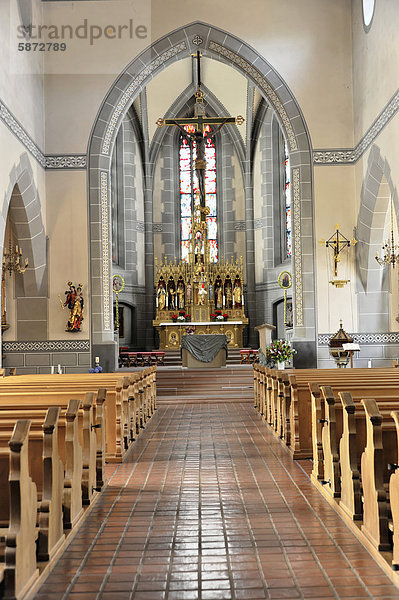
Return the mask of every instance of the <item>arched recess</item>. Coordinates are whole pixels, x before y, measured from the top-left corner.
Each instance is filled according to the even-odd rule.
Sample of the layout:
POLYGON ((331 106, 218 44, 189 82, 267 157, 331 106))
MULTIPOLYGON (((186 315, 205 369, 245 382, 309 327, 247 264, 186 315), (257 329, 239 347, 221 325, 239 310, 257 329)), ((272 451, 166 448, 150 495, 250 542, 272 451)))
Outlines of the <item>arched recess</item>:
POLYGON ((8 240, 5 240, 7 220, 15 242, 23 248, 23 257, 28 258, 29 266, 23 275, 17 274, 15 278, 16 324, 16 340, 47 340, 47 303, 48 289, 47 266, 47 242, 42 217, 41 204, 38 192, 34 182, 34 176, 27 153, 21 156, 19 164, 14 166, 10 174, 10 180, 9 187, 3 202, 0 224, 0 238, 3 249, 8 240))
POLYGON ((377 262, 375 258, 377 252, 381 253, 381 248, 387 236, 387 225, 390 230, 389 216, 390 212, 390 201, 392 197, 395 212, 398 219, 399 209, 397 192, 391 178, 391 172, 388 162, 382 157, 379 147, 374 144, 370 151, 367 169, 361 192, 361 201, 357 225, 357 241, 356 252, 358 279, 359 332, 386 332, 390 330, 389 306, 390 298, 390 271, 386 268, 382 268, 377 262))
MULTIPOLYGON (((295 338, 298 344, 304 342, 308 356, 315 357, 316 324, 315 311, 313 206, 311 144, 309 133, 299 105, 286 83, 272 66, 255 50, 242 40, 227 32, 205 23, 195 22, 174 31, 155 42, 132 61, 114 83, 103 101, 93 126, 88 147, 89 171, 89 205, 91 268, 92 343, 96 353, 104 357, 104 364, 112 366, 114 350, 114 337, 112 323, 110 191, 110 161, 115 137, 124 116, 134 100, 153 77, 175 61, 188 57, 199 49, 206 57, 221 61, 235 68, 255 85, 265 100, 274 110, 284 132, 289 146, 292 172, 293 194, 294 245, 293 251, 294 309, 295 338)), ((153 263, 151 198, 148 190, 145 202, 145 250, 149 263, 153 263)), ((146 273, 146 286, 149 326, 152 318, 153 273, 150 268, 146 273)), ((246 234, 253 237, 253 229, 246 234)))

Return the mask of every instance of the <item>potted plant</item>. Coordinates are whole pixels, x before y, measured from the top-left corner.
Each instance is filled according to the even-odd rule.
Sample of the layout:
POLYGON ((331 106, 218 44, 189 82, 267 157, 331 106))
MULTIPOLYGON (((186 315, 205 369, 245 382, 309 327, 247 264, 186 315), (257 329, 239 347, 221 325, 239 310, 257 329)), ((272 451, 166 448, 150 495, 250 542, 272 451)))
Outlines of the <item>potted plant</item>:
POLYGON ((187 322, 191 321, 191 315, 187 314, 185 316, 185 321, 187 322))
POLYGON ((285 365, 285 361, 290 360, 295 353, 296 355, 296 350, 292 348, 289 342, 285 340, 278 340, 273 341, 271 345, 266 347, 266 351, 265 355, 268 360, 272 361, 276 364, 278 369, 284 369, 285 365))
POLYGON ((176 322, 178 318, 177 314, 173 314, 172 313, 171 318, 173 322, 176 322))
POLYGON ((215 321, 216 319, 216 315, 215 313, 211 313, 210 316, 211 321, 215 321))
POLYGON ((228 320, 228 316, 230 316, 226 313, 224 315, 223 313, 223 318, 226 322, 228 320))

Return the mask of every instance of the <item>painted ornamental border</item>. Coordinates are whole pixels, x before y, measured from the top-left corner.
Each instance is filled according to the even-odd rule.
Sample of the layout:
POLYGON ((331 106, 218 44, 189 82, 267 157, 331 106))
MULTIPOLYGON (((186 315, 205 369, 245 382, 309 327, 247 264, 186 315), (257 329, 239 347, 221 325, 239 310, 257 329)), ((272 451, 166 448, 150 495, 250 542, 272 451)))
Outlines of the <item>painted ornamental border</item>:
POLYGON ((6 353, 49 352, 90 352, 90 339, 82 339, 74 340, 34 341, 4 341, 2 345, 3 352, 6 353))
MULTIPOLYGON (((355 343, 364 344, 373 344, 377 345, 386 344, 399 344, 399 332, 389 332, 385 333, 348 333, 353 339, 355 343)), ((327 346, 330 340, 334 334, 333 333, 329 334, 318 334, 318 346, 327 346)))

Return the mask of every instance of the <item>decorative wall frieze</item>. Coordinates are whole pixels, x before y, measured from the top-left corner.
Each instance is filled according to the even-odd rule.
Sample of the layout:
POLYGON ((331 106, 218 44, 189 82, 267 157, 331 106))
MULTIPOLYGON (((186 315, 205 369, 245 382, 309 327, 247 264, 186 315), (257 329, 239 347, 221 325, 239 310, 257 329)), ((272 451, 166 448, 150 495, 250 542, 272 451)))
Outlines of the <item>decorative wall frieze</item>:
POLYGON ((4 103, 0 99, 0 120, 15 136, 19 141, 44 169, 65 169, 69 170, 76 169, 86 169, 87 162, 87 158, 85 154, 79 155, 72 154, 64 155, 45 155, 36 144, 32 138, 13 114, 4 103))
POLYGON ((162 233, 163 231, 163 224, 161 223, 154 223, 152 227, 153 232, 156 233, 162 233))
POLYGON ((74 339, 72 340, 37 341, 4 341, 2 347, 4 353, 23 353, 30 352, 28 353, 45 352, 90 352, 90 340, 86 339, 74 339))
POLYGON ((286 132, 291 151, 296 151, 298 148, 295 134, 289 117, 278 95, 273 88, 267 81, 266 77, 261 72, 242 57, 233 51, 211 40, 209 43, 209 49, 228 59, 233 63, 239 66, 265 93, 269 101, 279 116, 286 132))
POLYGON ((293 171, 293 201, 294 247, 295 295, 295 317, 294 321, 296 326, 303 326, 303 293, 302 270, 302 250, 301 231, 300 182, 299 169, 295 168, 293 171))
MULTIPOLYGON (((386 333, 352 333, 348 334, 354 339, 354 343, 363 344, 372 344, 376 345, 389 344, 399 344, 399 332, 388 332, 386 333)), ((318 334, 318 346, 327 346, 334 333, 329 334, 318 334)))
POLYGON ((352 149, 326 149, 314 150, 313 155, 313 160, 314 164, 328 165, 335 164, 355 164, 381 132, 394 115, 398 112, 399 106, 399 88, 375 120, 357 145, 352 149))
POLYGON ((57 170, 61 169, 72 170, 78 169, 79 170, 86 169, 87 165, 87 155, 77 155, 71 154, 69 155, 45 155, 45 168, 51 170, 57 170))
POLYGON ((143 232, 145 231, 145 223, 143 221, 139 221, 137 222, 136 223, 136 231, 143 232))
POLYGON ((111 318, 110 295, 111 291, 110 286, 110 279, 111 275, 110 264, 110 219, 108 201, 108 175, 106 171, 100 171, 100 178, 101 210, 101 231, 102 253, 102 276, 103 298, 103 320, 104 330, 111 331, 111 318))
POLYGON ((187 46, 185 42, 181 42, 170 48, 152 60, 150 64, 141 71, 137 76, 132 79, 132 83, 128 87, 117 104, 112 114, 104 137, 104 141, 101 149, 101 153, 109 156, 112 139, 121 114, 125 109, 127 104, 131 102, 132 98, 135 93, 153 72, 174 56, 185 50, 187 46))
POLYGON ((12 113, 0 99, 0 121, 4 123, 9 130, 13 133, 29 152, 39 163, 45 169, 45 157, 43 153, 23 127, 12 113))

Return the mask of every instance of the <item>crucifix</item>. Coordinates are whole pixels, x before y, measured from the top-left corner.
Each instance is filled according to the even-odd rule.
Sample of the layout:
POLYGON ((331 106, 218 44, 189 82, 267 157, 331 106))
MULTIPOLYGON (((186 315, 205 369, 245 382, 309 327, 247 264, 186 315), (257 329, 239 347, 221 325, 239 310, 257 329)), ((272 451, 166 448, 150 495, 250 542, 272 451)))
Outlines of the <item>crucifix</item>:
POLYGON ((234 117, 207 117, 205 113, 204 102, 204 95, 201 89, 201 69, 200 60, 202 56, 198 50, 193 56, 197 61, 197 89, 195 96, 194 117, 167 119, 158 119, 156 123, 159 127, 168 126, 177 126, 186 137, 190 138, 192 142, 195 142, 197 155, 194 166, 198 181, 200 200, 200 218, 201 222, 206 222, 205 182, 205 172, 206 168, 205 151, 205 138, 211 139, 222 129, 224 125, 231 123, 242 125, 245 120, 242 116, 234 117), (193 133, 188 132, 184 127, 188 125, 192 125, 194 129, 193 133), (215 124, 217 128, 208 132, 208 126, 210 127, 215 124))

